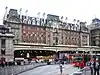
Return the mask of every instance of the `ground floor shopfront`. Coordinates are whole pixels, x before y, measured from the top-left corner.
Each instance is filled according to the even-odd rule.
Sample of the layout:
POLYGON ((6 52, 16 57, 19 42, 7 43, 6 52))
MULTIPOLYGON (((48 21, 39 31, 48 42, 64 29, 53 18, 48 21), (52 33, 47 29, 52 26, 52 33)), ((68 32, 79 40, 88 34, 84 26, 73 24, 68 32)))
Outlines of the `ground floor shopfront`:
MULTIPOLYGON (((18 44, 14 45, 14 50, 10 51, 12 53, 10 54, 9 55, 10 56, 13 58, 9 59, 5 59, 6 61, 10 61, 19 60, 20 58, 23 59, 27 59, 31 60, 36 58, 39 59, 51 59, 49 60, 56 59, 61 59, 64 57, 62 56, 67 56, 67 58, 69 54, 73 54, 77 53, 84 54, 92 54, 90 55, 95 54, 100 54, 100 48, 99 47, 91 46, 87 46, 81 47, 73 45, 63 45, 49 46, 45 44, 34 44, 20 43, 22 44, 18 44)), ((6 58, 8 55, 6 55, 8 53, 4 53, 6 54, 4 55, 0 55, 1 58, 6 58)))
POLYGON ((14 59, 18 59, 17 60, 20 58, 32 60, 36 59, 41 60, 48 60, 52 61, 50 60, 63 59, 68 59, 68 60, 72 58, 70 57, 73 53, 74 54, 86 55, 84 56, 89 55, 87 56, 93 55, 100 54, 100 48, 99 47, 89 46, 84 47, 70 46, 51 46, 53 47, 48 46, 44 46, 38 47, 40 46, 34 47, 31 46, 27 47, 29 46, 25 46, 22 48, 20 47, 21 48, 16 48, 16 50, 14 52, 14 59), (26 47, 25 49, 24 47, 26 47))

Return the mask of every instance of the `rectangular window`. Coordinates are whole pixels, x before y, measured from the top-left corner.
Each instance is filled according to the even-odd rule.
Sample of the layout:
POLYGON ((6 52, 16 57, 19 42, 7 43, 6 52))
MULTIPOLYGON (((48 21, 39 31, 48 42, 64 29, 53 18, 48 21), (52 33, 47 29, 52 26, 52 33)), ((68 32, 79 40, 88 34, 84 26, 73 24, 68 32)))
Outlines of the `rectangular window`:
POLYGON ((5 54, 5 39, 1 39, 1 54, 5 54))
POLYGON ((1 48, 5 48, 5 39, 2 39, 1 42, 1 48))

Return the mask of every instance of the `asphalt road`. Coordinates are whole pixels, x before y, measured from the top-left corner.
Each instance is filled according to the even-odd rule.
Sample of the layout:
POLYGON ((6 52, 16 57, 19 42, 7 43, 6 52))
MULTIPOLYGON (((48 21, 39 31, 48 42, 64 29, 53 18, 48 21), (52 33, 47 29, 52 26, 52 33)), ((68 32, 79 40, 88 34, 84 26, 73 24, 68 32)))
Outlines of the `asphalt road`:
MULTIPOLYGON (((32 70, 24 72, 25 73, 18 74, 21 75, 60 75, 60 70, 59 65, 48 65, 46 66, 38 67, 32 70)), ((70 64, 66 65, 63 65, 63 74, 61 75, 67 75, 67 74, 71 75, 75 72, 80 70, 79 69, 74 67, 70 64)))

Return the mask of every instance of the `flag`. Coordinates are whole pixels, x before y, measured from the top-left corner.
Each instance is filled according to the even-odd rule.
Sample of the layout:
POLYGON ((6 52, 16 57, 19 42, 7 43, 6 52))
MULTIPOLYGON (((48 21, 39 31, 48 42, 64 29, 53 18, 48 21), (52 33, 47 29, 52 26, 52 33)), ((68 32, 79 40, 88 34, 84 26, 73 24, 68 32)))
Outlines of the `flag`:
POLYGON ((84 23, 87 24, 86 20, 84 23))
POLYGON ((45 12, 44 11, 43 16, 45 16, 45 12))
POLYGON ((69 19, 67 18, 66 16, 65 20, 69 19))
POLYGON ((21 7, 19 11, 20 11, 21 13, 22 9, 21 7))
POLYGON ((72 21, 75 22, 77 20, 75 19, 72 21))
POLYGON ((27 13, 29 11, 27 10, 24 12, 27 13))
POLYGON ((39 11, 37 15, 40 15, 40 13, 39 11))
POLYGON ((63 19, 63 16, 61 16, 61 19, 63 19))
POLYGON ((78 19, 77 22, 80 22, 78 19))
POLYGON ((9 8, 7 7, 6 5, 5 9, 9 8))

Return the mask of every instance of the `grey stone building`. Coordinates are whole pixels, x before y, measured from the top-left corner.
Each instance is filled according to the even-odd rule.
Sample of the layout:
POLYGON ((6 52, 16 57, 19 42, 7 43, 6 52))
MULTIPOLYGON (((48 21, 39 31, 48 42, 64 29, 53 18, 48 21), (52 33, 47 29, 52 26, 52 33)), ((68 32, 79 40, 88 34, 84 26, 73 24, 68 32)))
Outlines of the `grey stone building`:
POLYGON ((4 59, 4 61, 9 61, 13 59, 14 53, 13 40, 13 38, 14 36, 12 32, 10 32, 9 27, 3 26, 5 25, 0 25, 0 58, 1 62, 3 57, 4 59))
POLYGON ((95 46, 99 46, 100 48, 100 20, 98 18, 94 18, 96 19, 93 19, 91 25, 89 26, 90 32, 90 45, 95 46))
POLYGON ((20 15, 19 17, 18 13, 16 9, 10 9, 8 14, 7 12, 6 15, 6 16, 3 22, 4 24, 5 25, 11 27, 11 32, 13 32, 14 36, 13 41, 16 45, 20 40, 21 38, 20 34, 21 36, 21 31, 20 33, 21 29, 20 31, 21 27, 20 22, 21 24, 20 15))

